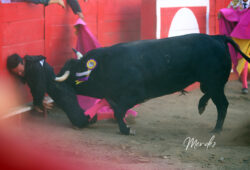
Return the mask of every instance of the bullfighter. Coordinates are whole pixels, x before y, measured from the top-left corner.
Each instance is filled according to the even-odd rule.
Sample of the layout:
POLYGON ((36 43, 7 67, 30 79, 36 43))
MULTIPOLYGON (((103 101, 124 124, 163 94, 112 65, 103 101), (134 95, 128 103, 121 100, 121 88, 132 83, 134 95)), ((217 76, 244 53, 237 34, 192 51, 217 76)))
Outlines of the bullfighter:
POLYGON ((19 78, 23 83, 27 83, 30 88, 33 98, 33 104, 35 109, 40 112, 46 108, 50 109, 52 106, 43 101, 46 92, 55 102, 67 115, 69 119, 73 125, 79 128, 85 127, 87 125, 96 121, 96 115, 91 121, 89 116, 84 114, 85 112, 78 103, 74 90, 69 86, 64 83, 58 83, 54 81, 55 76, 56 77, 52 67, 46 62, 46 58, 40 55, 36 56, 31 56, 27 55, 22 58, 17 54, 14 54, 7 57, 7 68, 11 74, 19 78))

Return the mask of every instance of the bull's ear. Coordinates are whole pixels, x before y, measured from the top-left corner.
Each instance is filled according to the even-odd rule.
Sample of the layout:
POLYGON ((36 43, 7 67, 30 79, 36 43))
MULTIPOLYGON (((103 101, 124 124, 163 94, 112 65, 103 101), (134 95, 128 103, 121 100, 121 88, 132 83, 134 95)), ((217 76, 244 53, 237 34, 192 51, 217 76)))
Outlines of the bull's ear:
POLYGON ((82 58, 83 57, 82 53, 73 48, 72 49, 75 53, 77 57, 78 60, 82 58))
POLYGON ((66 71, 62 76, 58 77, 55 78, 55 81, 59 82, 63 82, 64 81, 69 77, 70 73, 70 71, 66 71))

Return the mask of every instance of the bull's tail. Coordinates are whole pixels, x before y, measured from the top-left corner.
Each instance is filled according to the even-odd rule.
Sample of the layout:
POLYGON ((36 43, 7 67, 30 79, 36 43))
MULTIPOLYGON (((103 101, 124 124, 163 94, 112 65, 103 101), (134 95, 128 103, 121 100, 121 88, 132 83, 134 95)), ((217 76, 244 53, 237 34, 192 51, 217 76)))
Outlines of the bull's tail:
POLYGON ((231 44, 236 51, 240 53, 242 57, 250 63, 250 58, 240 50, 239 46, 234 42, 236 41, 233 41, 230 37, 226 37, 225 35, 225 43, 227 43, 231 44))

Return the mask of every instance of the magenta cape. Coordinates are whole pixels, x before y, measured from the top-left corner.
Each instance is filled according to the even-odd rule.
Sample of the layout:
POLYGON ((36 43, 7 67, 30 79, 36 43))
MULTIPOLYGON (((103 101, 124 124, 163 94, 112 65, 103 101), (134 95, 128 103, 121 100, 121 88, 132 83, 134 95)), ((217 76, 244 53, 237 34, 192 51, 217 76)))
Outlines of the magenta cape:
POLYGON ((82 53, 83 54, 84 54, 93 49, 101 47, 101 46, 95 37, 91 32, 84 21, 80 19, 78 19, 76 23, 73 25, 76 27, 77 31, 77 42, 76 49, 82 53))
MULTIPOLYGON (((98 114, 98 120, 108 118, 112 118, 113 116, 113 111, 108 104, 105 99, 98 99, 90 97, 79 95, 77 95, 78 101, 81 107, 85 110, 86 110, 85 114, 88 114, 91 118, 96 114, 98 114)), ((101 47, 99 43, 95 37, 91 32, 84 21, 80 19, 78 19, 75 24, 74 26, 76 27, 77 31, 77 42, 76 49, 79 51, 83 54, 84 54, 93 49, 101 47)), ((126 115, 131 114, 135 117, 138 113, 130 109, 127 113, 126 115)))
MULTIPOLYGON (((74 25, 77 30, 77 40, 76 49, 82 53, 83 54, 84 54, 93 49, 100 47, 100 45, 96 39, 90 31, 83 20, 79 19, 78 19, 74 25)), ((97 99, 85 96, 79 95, 77 96, 80 106, 85 110, 86 110, 92 106, 97 102, 97 99)))
MULTIPOLYGON (((250 11, 249 9, 245 9, 241 11, 240 10, 236 10, 232 8, 224 8, 220 10, 221 16, 220 20, 219 21, 219 28, 220 34, 229 36, 240 39, 250 39, 250 11)), ((234 49, 230 45, 229 47, 232 60, 234 67, 236 67, 239 59, 243 57, 241 55, 236 53, 234 49)))

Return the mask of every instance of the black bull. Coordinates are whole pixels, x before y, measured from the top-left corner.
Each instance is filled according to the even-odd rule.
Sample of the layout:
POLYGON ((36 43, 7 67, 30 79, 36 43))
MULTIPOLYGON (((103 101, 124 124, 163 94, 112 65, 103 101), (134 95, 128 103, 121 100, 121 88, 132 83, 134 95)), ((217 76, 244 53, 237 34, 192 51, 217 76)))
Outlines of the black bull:
POLYGON ((99 98, 105 98, 113 109, 118 122, 121 134, 129 134, 133 133, 124 121, 124 117, 127 110, 137 104, 149 99, 180 91, 195 82, 200 82, 200 86, 201 90, 204 94, 199 101, 198 110, 201 115, 204 111, 210 97, 216 106, 218 112, 216 125, 213 131, 216 132, 221 131, 227 113, 228 103, 227 99, 224 93, 224 88, 230 74, 231 68, 231 60, 227 44, 230 43, 236 51, 240 52, 249 63, 250 59, 241 52, 238 47, 231 38, 224 36, 211 36, 203 34, 190 34, 188 35, 156 40, 146 40, 119 44, 109 47, 96 49, 89 52, 80 60, 69 60, 62 69, 59 75, 63 75, 66 70, 70 70, 70 74, 66 81, 66 83, 74 87, 76 93, 99 98), (75 84, 75 80, 79 79, 76 75, 87 70, 86 62, 93 58, 97 63, 96 68, 91 73, 88 80, 79 84, 75 84))

